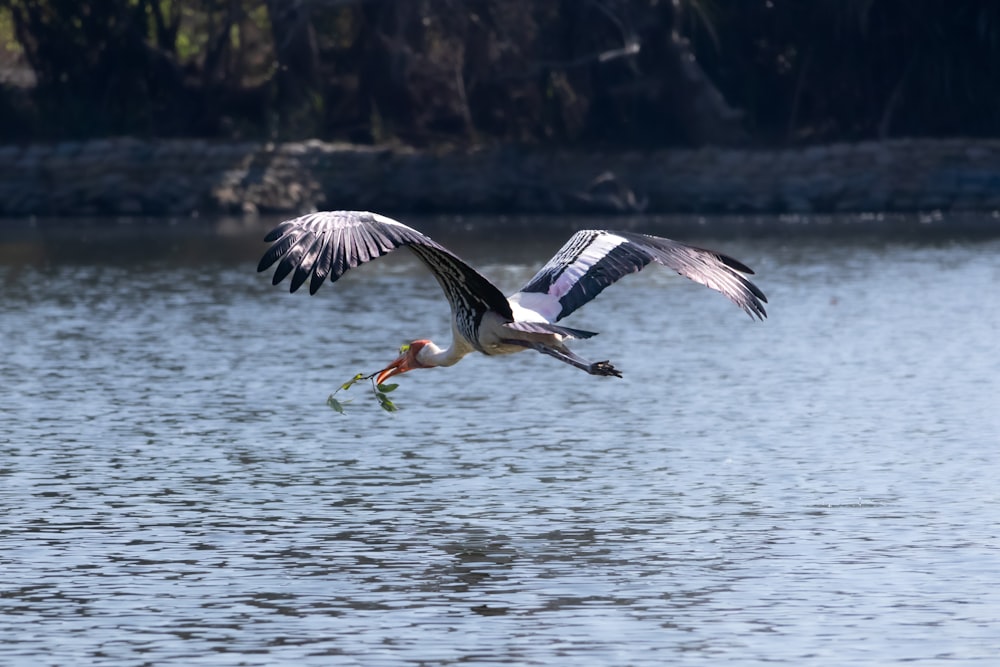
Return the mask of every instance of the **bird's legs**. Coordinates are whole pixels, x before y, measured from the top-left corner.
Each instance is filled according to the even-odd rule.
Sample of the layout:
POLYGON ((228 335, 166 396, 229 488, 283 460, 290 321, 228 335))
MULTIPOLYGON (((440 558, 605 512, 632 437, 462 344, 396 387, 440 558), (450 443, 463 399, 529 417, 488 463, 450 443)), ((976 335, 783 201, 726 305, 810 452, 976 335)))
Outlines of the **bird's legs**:
POLYGON ((593 375, 622 377, 621 373, 608 361, 590 362, 580 357, 567 348, 563 347, 553 347, 541 342, 512 339, 504 339, 502 343, 533 349, 553 357, 563 362, 583 370, 593 375))

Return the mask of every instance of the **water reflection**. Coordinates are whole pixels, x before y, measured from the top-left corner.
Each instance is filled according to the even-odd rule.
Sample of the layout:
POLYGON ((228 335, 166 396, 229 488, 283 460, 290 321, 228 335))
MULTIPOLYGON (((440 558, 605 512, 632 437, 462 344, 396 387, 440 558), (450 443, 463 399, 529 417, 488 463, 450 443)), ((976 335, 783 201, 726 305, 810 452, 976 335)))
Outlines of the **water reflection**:
MULTIPOLYGON (((409 374, 398 391, 399 414, 391 417, 360 396, 343 418, 323 406, 328 391, 354 373, 385 362, 400 341, 420 335, 446 337, 448 312, 433 280, 405 255, 356 272, 312 298, 274 288, 252 269, 262 245, 253 233, 111 236, 78 243, 70 237, 0 245, 3 271, 0 461, 0 656, 5 664, 211 664, 690 663, 884 664, 897 661, 986 662, 1000 650, 995 631, 1000 615, 996 469, 999 312, 986 304, 1000 285, 996 241, 918 241, 751 238, 709 240, 754 266, 773 305, 769 321, 755 326, 720 296, 653 270, 631 277, 580 312, 571 325, 603 332, 580 352, 612 357, 625 372, 623 381, 594 379, 539 355, 468 359, 451 369, 409 374)), ((506 288, 516 288, 562 241, 544 236, 524 247, 446 240, 506 288)))

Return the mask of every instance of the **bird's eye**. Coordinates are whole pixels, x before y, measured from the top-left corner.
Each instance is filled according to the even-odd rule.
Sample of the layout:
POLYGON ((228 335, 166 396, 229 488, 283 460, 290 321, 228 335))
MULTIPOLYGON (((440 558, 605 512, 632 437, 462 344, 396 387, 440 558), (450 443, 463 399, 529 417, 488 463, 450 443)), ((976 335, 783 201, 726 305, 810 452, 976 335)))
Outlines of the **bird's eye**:
POLYGON ((410 348, 410 344, 404 344, 400 347, 399 352, 402 354, 408 352, 410 348))

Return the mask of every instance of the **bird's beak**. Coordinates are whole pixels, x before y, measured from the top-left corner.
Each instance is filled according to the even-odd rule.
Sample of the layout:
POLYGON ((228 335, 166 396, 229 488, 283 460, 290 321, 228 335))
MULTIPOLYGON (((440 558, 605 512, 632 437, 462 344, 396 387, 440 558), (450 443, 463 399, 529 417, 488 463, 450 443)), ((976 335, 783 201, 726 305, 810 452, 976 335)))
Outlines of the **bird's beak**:
POLYGON ((410 354, 404 353, 392 362, 389 366, 378 372, 375 379, 377 385, 384 383, 388 379, 393 376, 405 373, 418 367, 413 362, 410 354))

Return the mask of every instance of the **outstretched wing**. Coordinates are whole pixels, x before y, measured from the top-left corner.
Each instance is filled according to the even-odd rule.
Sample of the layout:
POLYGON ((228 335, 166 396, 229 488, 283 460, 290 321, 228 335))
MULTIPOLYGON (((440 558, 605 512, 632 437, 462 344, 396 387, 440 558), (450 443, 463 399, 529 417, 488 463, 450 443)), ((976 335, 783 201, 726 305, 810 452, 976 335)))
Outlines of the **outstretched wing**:
POLYGON ((455 313, 478 320, 485 311, 492 310, 512 319, 510 306, 503 294, 492 283, 455 255, 427 236, 395 220, 375 213, 355 211, 334 211, 313 213, 283 222, 266 235, 264 240, 273 243, 260 260, 257 270, 262 273, 277 262, 272 282, 275 286, 291 273, 290 291, 294 292, 308 280, 310 294, 315 294, 325 280, 336 281, 348 270, 386 254, 400 247, 407 246, 429 267, 442 287, 455 313))
POLYGON ((743 275, 754 272, 738 261, 725 255, 660 237, 633 233, 586 230, 575 233, 569 240, 518 293, 511 297, 511 301, 538 313, 551 322, 558 321, 593 299, 608 286, 630 273, 637 272, 653 261, 673 269, 679 274, 722 293, 753 317, 761 319, 767 316, 763 304, 767 301, 765 295, 743 275))

